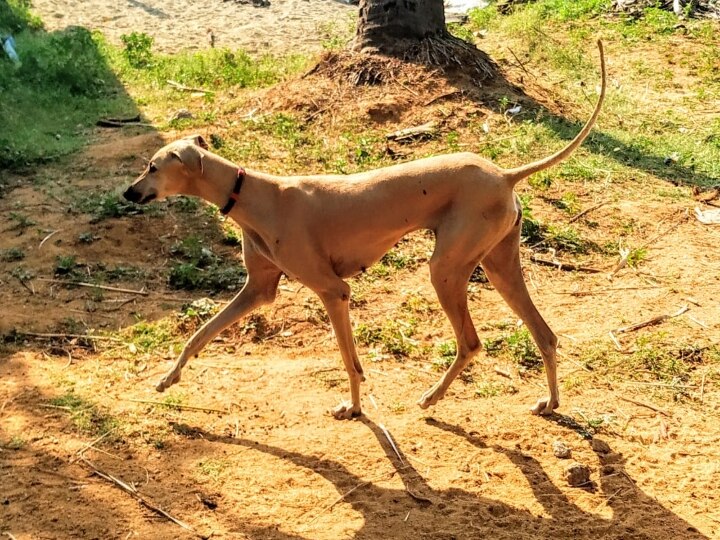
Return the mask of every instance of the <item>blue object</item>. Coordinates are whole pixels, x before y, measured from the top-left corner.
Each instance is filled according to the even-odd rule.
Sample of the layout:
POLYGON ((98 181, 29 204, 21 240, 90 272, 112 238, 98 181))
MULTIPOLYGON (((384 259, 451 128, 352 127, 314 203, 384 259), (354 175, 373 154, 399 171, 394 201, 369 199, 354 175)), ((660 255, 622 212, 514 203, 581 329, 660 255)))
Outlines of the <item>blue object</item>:
POLYGON ((15 49, 15 42, 13 36, 6 36, 2 41, 3 48, 6 53, 11 60, 16 64, 20 64, 20 60, 15 49))

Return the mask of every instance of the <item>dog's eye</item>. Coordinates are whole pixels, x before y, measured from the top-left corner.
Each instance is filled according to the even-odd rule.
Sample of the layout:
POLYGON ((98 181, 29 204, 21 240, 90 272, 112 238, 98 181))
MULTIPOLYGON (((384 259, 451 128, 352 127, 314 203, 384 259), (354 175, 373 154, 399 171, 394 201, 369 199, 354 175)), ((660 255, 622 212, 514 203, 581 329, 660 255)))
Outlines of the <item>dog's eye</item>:
POLYGON ((149 173, 155 173, 157 170, 157 168, 154 163, 151 163, 149 166, 149 173))

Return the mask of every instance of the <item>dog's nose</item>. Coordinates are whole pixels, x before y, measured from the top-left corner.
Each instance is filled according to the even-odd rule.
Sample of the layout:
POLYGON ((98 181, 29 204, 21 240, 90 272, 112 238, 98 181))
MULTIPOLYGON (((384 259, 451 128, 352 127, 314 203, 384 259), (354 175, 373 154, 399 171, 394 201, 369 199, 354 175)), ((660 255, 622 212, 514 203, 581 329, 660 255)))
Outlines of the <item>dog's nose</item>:
POLYGON ((136 203, 140 201, 142 197, 142 194, 133 188, 132 184, 131 186, 127 188, 123 195, 126 200, 136 203))

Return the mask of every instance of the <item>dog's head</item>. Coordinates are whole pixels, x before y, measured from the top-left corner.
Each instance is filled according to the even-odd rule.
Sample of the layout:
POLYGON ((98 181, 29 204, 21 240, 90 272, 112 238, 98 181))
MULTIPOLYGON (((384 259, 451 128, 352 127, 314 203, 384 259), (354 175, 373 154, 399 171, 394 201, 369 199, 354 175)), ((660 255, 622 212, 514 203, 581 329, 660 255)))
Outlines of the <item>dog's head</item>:
POLYGON ((193 194, 194 179, 203 174, 203 151, 208 149, 208 145, 202 136, 195 135, 171 143, 160 149, 152 158, 143 172, 128 188, 124 193, 124 197, 128 200, 139 204, 144 204, 154 200, 161 200, 168 196, 178 194, 193 194))

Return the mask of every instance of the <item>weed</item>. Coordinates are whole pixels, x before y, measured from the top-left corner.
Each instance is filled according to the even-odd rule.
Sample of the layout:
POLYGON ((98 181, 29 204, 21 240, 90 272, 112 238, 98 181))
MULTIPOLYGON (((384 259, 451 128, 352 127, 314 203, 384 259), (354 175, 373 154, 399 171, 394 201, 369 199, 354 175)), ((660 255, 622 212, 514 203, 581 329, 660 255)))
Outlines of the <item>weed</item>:
POLYGON ((469 43, 474 44, 474 36, 472 30, 467 26, 462 24, 456 23, 448 23, 447 28, 450 33, 456 37, 469 43))
POLYGON ((55 265, 54 272, 56 276, 67 276, 73 273, 77 266, 78 266, 75 255, 66 255, 62 256, 57 256, 55 265))
POLYGON ((627 263, 629 267, 637 268, 640 262, 646 259, 648 251, 647 248, 642 247, 631 250, 627 257, 627 263))
POLYGON ((581 238, 576 229, 571 226, 559 227, 551 225, 547 227, 544 244, 559 251, 565 251, 571 253, 580 254, 587 253, 589 249, 589 243, 581 238))
POLYGON ((125 34, 121 35, 121 40, 124 44, 123 55, 128 62, 132 67, 140 69, 145 68, 151 65, 153 55, 151 50, 154 38, 144 33, 136 32, 129 34, 125 34))
POLYGON ((197 466, 199 471, 204 475, 214 480, 218 480, 221 475, 230 465, 227 460, 211 458, 206 460, 199 462, 197 466))
POLYGON ((194 214, 201 208, 202 204, 201 198, 180 195, 175 197, 174 197, 170 203, 170 205, 173 209, 177 209, 180 213, 194 214))
POLYGON ((364 324, 357 325, 354 334, 359 343, 367 346, 376 345, 380 345, 383 351, 397 358, 408 357, 417 351, 417 342, 412 339, 417 324, 414 320, 409 322, 397 320, 386 321, 381 327, 375 327, 364 324))
POLYGON ((27 441, 21 437, 15 435, 4 447, 11 450, 19 450, 23 448, 27 445, 27 441))
POLYGON ((114 218, 145 213, 149 210, 151 212, 156 211, 148 207, 137 205, 128 201, 120 194, 114 191, 80 192, 80 195, 74 200, 72 207, 76 211, 93 215, 93 222, 97 222, 105 219, 114 218))
POLYGON ((517 388, 511 384, 506 384, 489 381, 484 381, 477 384, 475 390, 475 395, 481 398, 490 398, 502 395, 517 393, 517 388))
POLYGON ((78 235, 78 241, 81 243, 86 244, 90 244, 94 242, 100 238, 90 231, 84 231, 78 235))
POLYGON ((11 275, 20 281, 24 283, 33 279, 34 279, 35 275, 33 271, 20 266, 15 268, 11 271, 11 275))
POLYGON ((120 424, 118 420, 100 408, 90 401, 74 393, 72 389, 65 393, 50 400, 50 404, 56 407, 66 410, 71 415, 72 421, 76 428, 92 435, 101 435, 118 428, 120 424))
POLYGON ((36 225, 36 222, 32 220, 29 216, 18 212, 10 212, 9 216, 10 220, 14 223, 10 230, 20 230, 19 234, 24 233, 26 229, 36 225))
POLYGON ((536 370, 542 367, 542 359, 536 347, 528 330, 524 327, 515 331, 496 338, 489 339, 484 342, 484 347, 488 355, 493 357, 506 356, 512 359, 521 368, 525 370, 536 370))
POLYGON ((170 319, 162 319, 153 323, 145 321, 140 321, 133 325, 124 329, 120 334, 126 341, 134 345, 140 352, 150 352, 173 343, 178 340, 173 323, 170 319))
POLYGON ((455 340, 443 342, 436 346, 436 351, 439 357, 432 361, 433 368, 437 371, 443 371, 447 370, 455 359, 457 354, 457 349, 455 340))
POLYGON ((173 394, 171 393, 164 397, 162 401, 162 405, 167 409, 172 410, 180 410, 185 400, 184 396, 181 394, 173 394))
POLYGON ((7 262, 16 262, 24 259, 25 255, 24 251, 18 247, 14 247, 6 249, 0 251, 0 261, 7 262))
POLYGON ((171 268, 169 275, 169 283, 173 288, 193 290, 199 289, 212 290, 234 290, 244 282, 246 272, 244 268, 236 264, 222 263, 221 259, 208 248, 198 236, 190 236, 172 246, 171 253, 185 260, 176 262, 171 268))

